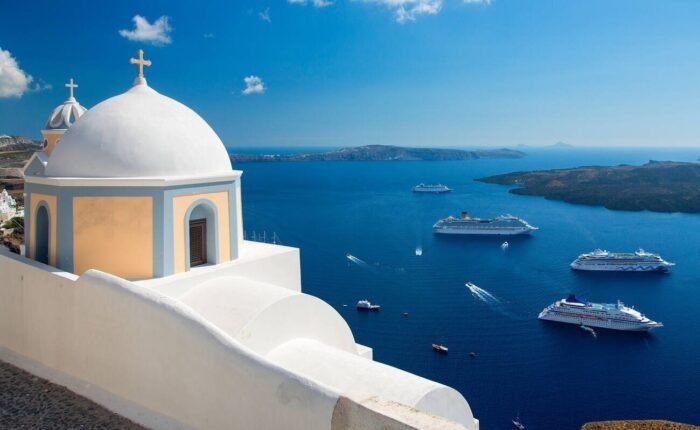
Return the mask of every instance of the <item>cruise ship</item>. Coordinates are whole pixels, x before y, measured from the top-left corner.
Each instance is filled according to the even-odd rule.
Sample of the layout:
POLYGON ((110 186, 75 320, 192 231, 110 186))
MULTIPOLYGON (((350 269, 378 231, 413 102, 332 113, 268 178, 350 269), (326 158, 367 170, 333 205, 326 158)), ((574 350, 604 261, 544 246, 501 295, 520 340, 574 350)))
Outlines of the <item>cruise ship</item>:
POLYGON ((539 228, 532 226, 522 219, 511 215, 504 215, 493 218, 473 218, 469 216, 467 212, 462 212, 460 218, 456 218, 452 216, 442 219, 435 223, 433 227, 434 232, 440 234, 482 235, 514 235, 527 234, 539 228))
POLYGON ((648 331, 652 329, 662 327, 663 323, 652 321, 635 309, 625 306, 620 300, 615 304, 606 304, 590 303, 571 294, 567 298, 557 301, 543 310, 539 315, 539 319, 587 326, 626 331, 648 331))
POLYGON ((633 253, 615 253, 597 249, 591 252, 583 254, 571 263, 571 268, 577 270, 602 271, 648 272, 666 272, 676 264, 666 261, 657 254, 650 253, 640 249, 633 253))
POLYGON ((425 184, 421 183, 421 184, 414 186, 412 190, 413 192, 422 193, 447 193, 453 190, 448 187, 441 184, 425 184))

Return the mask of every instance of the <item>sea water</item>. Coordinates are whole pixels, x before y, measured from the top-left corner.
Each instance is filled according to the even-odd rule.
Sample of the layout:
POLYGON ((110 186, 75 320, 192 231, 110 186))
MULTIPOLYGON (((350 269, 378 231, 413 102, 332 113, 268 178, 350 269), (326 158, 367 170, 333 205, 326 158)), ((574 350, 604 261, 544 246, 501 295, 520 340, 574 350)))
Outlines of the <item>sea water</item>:
POLYGON ((694 161, 700 157, 700 150, 612 150, 573 149, 569 150, 527 150, 527 158, 436 162, 321 162, 247 163, 234 166, 243 171, 244 230, 275 233, 282 244, 300 248, 303 290, 326 301, 346 319, 359 343, 374 348, 374 359, 451 386, 463 393, 483 429, 510 428, 517 411, 528 429, 574 429, 591 420, 663 418, 700 425, 700 214, 611 211, 601 207, 585 206, 507 193, 510 187, 476 182, 474 178, 515 171, 588 165, 640 164, 652 160, 694 161), (648 334, 598 330, 597 339, 577 326, 539 321, 536 316, 546 306, 572 292, 596 303, 621 301, 664 323, 664 327, 648 334), (501 251, 502 238, 435 236, 430 229, 436 220, 464 210, 482 218, 512 213, 541 228, 530 237, 509 237, 508 252, 501 251), (568 264, 581 253, 600 247, 613 251, 632 251, 642 247, 678 264, 668 274, 572 272, 568 264), (412 194, 411 187, 420 183, 444 183, 455 190, 447 194, 412 194), (382 306, 381 313, 358 313, 353 304, 365 298, 382 306), (447 355, 435 354, 430 345, 438 341, 450 348, 447 355), (464 285, 471 281, 484 291, 476 294, 464 285))

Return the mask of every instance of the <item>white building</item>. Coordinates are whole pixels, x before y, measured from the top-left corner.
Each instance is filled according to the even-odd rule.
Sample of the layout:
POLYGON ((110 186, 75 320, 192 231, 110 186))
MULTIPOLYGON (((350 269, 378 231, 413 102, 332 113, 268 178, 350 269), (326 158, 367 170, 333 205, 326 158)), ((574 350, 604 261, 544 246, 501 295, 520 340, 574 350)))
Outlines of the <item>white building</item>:
POLYGON ((0 222, 4 222, 16 216, 22 216, 22 212, 17 210, 17 205, 15 200, 4 188, 0 193, 0 222))
POLYGON ((331 306, 302 292, 298 249, 243 240, 240 171, 232 169, 224 145, 205 121, 189 108, 153 90, 143 76, 143 66, 151 65, 139 51, 137 77, 132 88, 87 110, 65 133, 48 158, 26 170, 26 257, 0 253, 0 358, 63 385, 150 428, 269 429, 479 429, 466 400, 454 389, 372 360, 371 348, 357 344, 347 324, 331 306))

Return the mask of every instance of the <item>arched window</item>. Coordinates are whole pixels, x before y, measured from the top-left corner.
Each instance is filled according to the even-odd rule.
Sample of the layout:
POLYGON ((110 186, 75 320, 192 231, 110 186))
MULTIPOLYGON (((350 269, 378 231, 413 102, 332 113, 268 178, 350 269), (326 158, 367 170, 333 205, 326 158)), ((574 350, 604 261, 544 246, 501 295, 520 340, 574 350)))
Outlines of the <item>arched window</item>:
POLYGON ((214 264, 218 263, 218 237, 217 208, 210 200, 198 200, 189 208, 186 214, 185 220, 186 236, 186 263, 188 268, 206 264, 214 264))
POLYGON ((50 236, 49 231, 50 227, 49 214, 48 210, 45 204, 40 204, 37 208, 35 215, 34 244, 34 259, 42 263, 49 264, 49 241, 50 236))

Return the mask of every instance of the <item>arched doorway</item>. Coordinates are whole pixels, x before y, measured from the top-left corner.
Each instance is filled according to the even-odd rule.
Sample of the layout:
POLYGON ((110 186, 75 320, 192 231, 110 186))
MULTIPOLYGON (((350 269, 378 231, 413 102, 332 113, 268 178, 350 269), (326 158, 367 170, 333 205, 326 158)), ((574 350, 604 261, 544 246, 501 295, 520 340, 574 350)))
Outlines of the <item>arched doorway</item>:
POLYGON ((207 264, 216 264, 218 259, 216 206, 207 200, 202 200, 194 203, 187 213, 185 223, 187 230, 186 238, 187 242, 187 265, 188 269, 196 266, 207 264))
POLYGON ((50 229, 49 214, 45 205, 39 205, 36 211, 35 218, 34 241, 34 258, 35 260, 45 264, 49 264, 49 227, 50 229))

